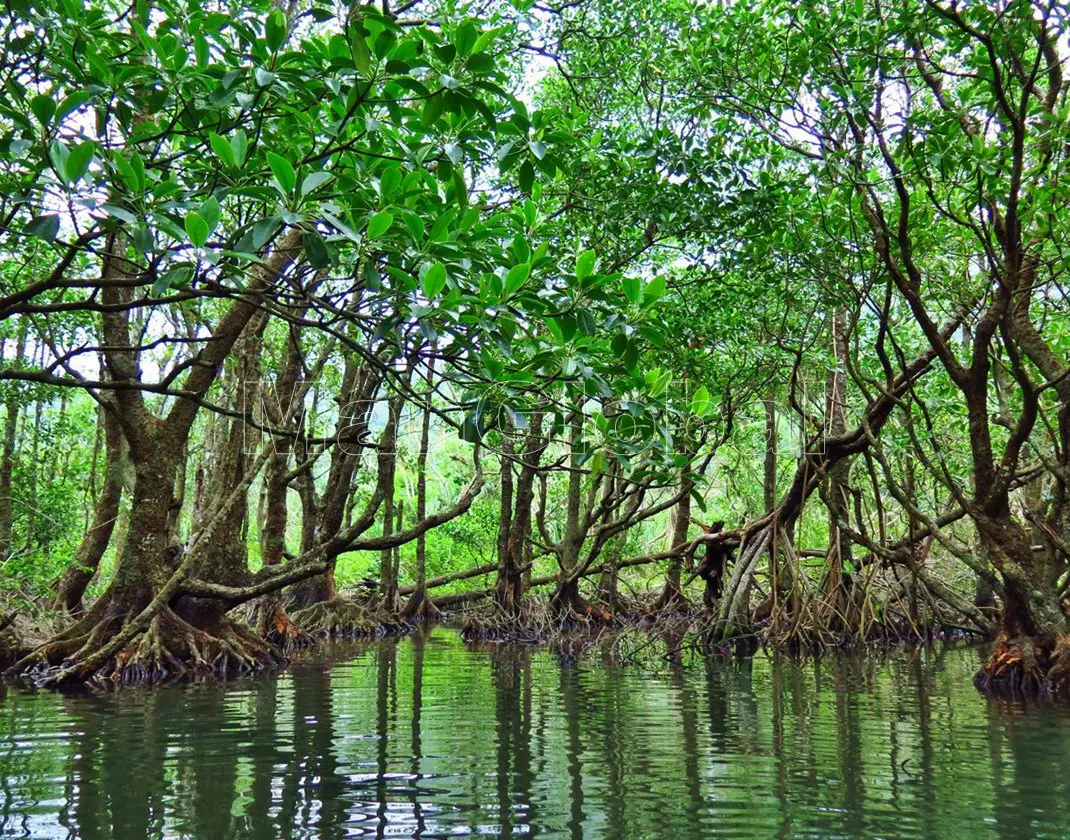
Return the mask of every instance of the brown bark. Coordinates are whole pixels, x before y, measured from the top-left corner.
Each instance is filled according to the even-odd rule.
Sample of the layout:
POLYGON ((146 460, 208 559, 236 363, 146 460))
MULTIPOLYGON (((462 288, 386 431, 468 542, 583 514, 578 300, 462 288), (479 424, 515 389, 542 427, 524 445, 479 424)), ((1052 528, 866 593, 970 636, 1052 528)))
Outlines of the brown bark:
MULTIPOLYGON (((839 632, 850 632, 853 628, 854 610, 852 604, 854 566, 850 538, 840 523, 849 523, 850 510, 848 482, 851 462, 847 459, 841 459, 829 468, 825 499, 828 515, 828 549, 823 587, 823 619, 827 627, 839 632)), ((832 343, 834 366, 827 375, 826 412, 828 432, 832 437, 840 437, 846 433, 846 373, 848 346, 846 315, 842 308, 835 311, 831 320, 832 343)), ((775 545, 769 549, 775 552, 775 545)))
MULTIPOLYGON (((289 465, 294 448, 292 437, 279 434, 269 439, 266 445, 272 446, 272 453, 266 465, 264 481, 264 514, 261 529, 262 560, 265 567, 280 566, 286 556, 286 535, 288 520, 289 465)), ((299 430, 301 424, 300 413, 295 404, 304 397, 305 391, 303 387, 304 361, 297 329, 291 325, 288 331, 285 362, 277 383, 262 396, 264 412, 273 424, 299 430)), ((281 590, 263 596, 250 606, 250 623, 260 637, 286 651, 309 646, 314 640, 290 619, 281 590)))
MULTIPOLYGON (((423 521, 427 514, 427 464, 430 444, 431 402, 434 389, 434 357, 435 347, 432 345, 426 380, 426 391, 421 422, 421 434, 417 462, 417 489, 416 522, 423 521)), ((426 533, 421 533, 416 540, 416 576, 415 587, 402 612, 402 619, 408 622, 434 620, 440 617, 440 613, 427 596, 426 557, 426 533)))
MULTIPOLYGON (((335 430, 336 441, 332 449, 328 476, 321 499, 317 500, 311 473, 306 471, 300 479, 299 490, 301 494, 303 511, 302 555, 335 537, 343 528, 345 513, 350 498, 353 479, 361 463, 376 392, 380 386, 381 376, 370 364, 362 363, 350 355, 346 359, 339 396, 339 415, 335 430)), ((324 572, 308 579, 291 588, 288 598, 288 607, 293 611, 336 600, 338 593, 334 575, 334 565, 331 561, 324 572)))
MULTIPOLYGON (((385 457, 380 460, 380 469, 385 470, 382 480, 385 493, 382 506, 383 510, 383 537, 388 538, 402 530, 400 521, 403 511, 395 505, 396 491, 397 447, 397 431, 403 406, 403 398, 399 395, 391 399, 389 419, 382 444, 385 457)), ((377 596, 378 606, 388 618, 396 615, 400 608, 398 592, 398 572, 395 562, 395 546, 388 544, 381 549, 379 590, 377 596)))
MULTIPOLYGON (((503 521, 508 519, 508 525, 499 541, 498 574, 495 597, 498 605, 507 616, 519 616, 525 589, 522 570, 531 544, 532 510, 535 497, 535 485, 540 461, 545 444, 542 438, 542 412, 535 412, 531 417, 519 463, 519 473, 515 487, 515 500, 507 514, 505 493, 503 489, 503 521)), ((509 470, 511 475, 512 465, 507 460, 502 471, 509 470)))
MULTIPOLYGON (((13 507, 12 484, 16 449, 19 406, 16 400, 12 398, 5 403, 5 422, 2 452, 0 452, 0 561, 7 559, 10 553, 13 529, 13 507)), ((18 336, 13 364, 17 366, 21 364, 25 354, 27 327, 25 321, 21 326, 18 336)))
MULTIPOLYGON (((669 558, 664 587, 654 605, 655 611, 676 612, 686 612, 691 610, 692 606, 683 591, 681 580, 683 558, 680 554, 669 558)), ((669 550, 687 543, 687 534, 691 519, 691 493, 693 482, 689 469, 685 467, 681 475, 681 496, 672 513, 672 525, 668 546, 669 550)))
POLYGON ((99 411, 105 435, 105 473, 101 491, 96 501, 92 520, 87 531, 75 552, 74 561, 58 582, 54 608, 75 615, 82 613, 82 602, 85 591, 91 581, 110 542, 119 511, 124 481, 124 458, 122 434, 112 406, 104 406, 99 411))
MULTIPOLYGON (((102 277, 101 300, 109 305, 102 317, 108 378, 116 384, 117 418, 129 445, 134 477, 131 522, 111 586, 87 614, 15 666, 20 671, 44 668, 44 678, 51 684, 95 678, 125 681, 157 680, 189 672, 247 671, 270 666, 281 660, 274 650, 247 630, 227 621, 218 604, 202 605, 181 595, 182 581, 200 555, 201 546, 186 559, 173 528, 172 508, 175 500, 177 475, 199 403, 217 378, 222 365, 256 311, 261 290, 289 265, 301 243, 300 231, 294 229, 282 236, 264 265, 255 270, 246 294, 233 302, 212 331, 212 336, 190 361, 179 396, 163 418, 151 413, 143 399, 138 354, 130 335, 128 317, 135 280, 121 233, 110 236, 102 277)), ((227 519, 231 506, 241 502, 233 493, 218 509, 216 520, 227 519)), ((200 569, 201 574, 211 575, 214 569, 200 569)))

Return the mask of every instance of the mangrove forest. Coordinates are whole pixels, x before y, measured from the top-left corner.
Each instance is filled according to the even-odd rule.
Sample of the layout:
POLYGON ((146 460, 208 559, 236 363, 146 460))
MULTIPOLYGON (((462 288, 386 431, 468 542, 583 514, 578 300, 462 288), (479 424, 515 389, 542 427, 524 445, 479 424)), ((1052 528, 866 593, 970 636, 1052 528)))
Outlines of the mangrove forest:
POLYGON ((1070 8, 1058 0, 158 0, 5 0, 0 26, 0 837, 336 838, 353 836, 782 837, 1070 837, 1070 249, 1070 8))

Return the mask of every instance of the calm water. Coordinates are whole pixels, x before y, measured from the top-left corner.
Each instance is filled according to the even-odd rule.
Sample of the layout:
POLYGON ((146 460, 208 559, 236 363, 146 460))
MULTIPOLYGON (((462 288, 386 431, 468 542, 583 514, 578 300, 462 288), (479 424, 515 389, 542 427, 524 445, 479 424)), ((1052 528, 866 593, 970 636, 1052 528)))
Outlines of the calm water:
POLYGON ((439 629, 426 636, 321 651, 278 677, 77 697, 12 690, 0 697, 0 837, 65 838, 339 838, 368 836, 711 837, 927 837, 972 838, 1070 837, 1070 712, 1020 708, 983 700, 969 684, 979 653, 966 649, 904 653, 881 657, 827 657, 816 663, 769 658, 657 670, 614 666, 599 652, 565 663, 552 652, 521 649, 469 650, 451 630, 439 629))

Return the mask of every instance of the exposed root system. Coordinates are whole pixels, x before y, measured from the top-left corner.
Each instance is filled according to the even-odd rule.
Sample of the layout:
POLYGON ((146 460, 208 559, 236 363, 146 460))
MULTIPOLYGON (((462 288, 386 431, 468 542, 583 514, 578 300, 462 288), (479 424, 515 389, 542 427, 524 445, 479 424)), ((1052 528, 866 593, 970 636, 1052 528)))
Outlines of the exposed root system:
POLYGON ((539 644, 547 640, 553 628, 553 623, 545 607, 532 599, 525 599, 517 610, 505 611, 495 603, 488 603, 465 613, 464 621, 461 627, 461 637, 467 642, 539 644))
POLYGON ((14 666, 17 673, 30 679, 38 686, 57 687, 68 683, 86 681, 101 685, 156 683, 201 676, 238 676, 281 667, 287 660, 278 650, 240 623, 224 619, 212 633, 195 627, 170 609, 164 609, 128 644, 102 663, 90 664, 90 658, 126 626, 129 615, 109 606, 92 609, 86 618, 30 653, 14 666))
POLYGON ((412 594, 401 611, 401 619, 407 623, 412 624, 434 623, 443 620, 443 614, 435 605, 425 592, 417 591, 412 594))
POLYGON ((997 638, 989 659, 975 678, 975 684, 982 692, 996 695, 1019 696, 1046 695, 1070 696, 1070 635, 1060 635, 1054 644, 1046 646, 1029 637, 1022 636, 1013 638, 1002 632, 997 638))
POLYGON ((294 611, 291 616, 292 621, 305 633, 315 638, 326 639, 378 638, 386 633, 386 628, 376 620, 375 615, 364 606, 340 597, 333 600, 322 602, 294 611))
POLYGON ((315 638, 299 626, 288 614, 281 598, 277 596, 266 596, 248 608, 248 621, 258 636, 286 653, 292 652, 310 647, 315 644, 315 638))

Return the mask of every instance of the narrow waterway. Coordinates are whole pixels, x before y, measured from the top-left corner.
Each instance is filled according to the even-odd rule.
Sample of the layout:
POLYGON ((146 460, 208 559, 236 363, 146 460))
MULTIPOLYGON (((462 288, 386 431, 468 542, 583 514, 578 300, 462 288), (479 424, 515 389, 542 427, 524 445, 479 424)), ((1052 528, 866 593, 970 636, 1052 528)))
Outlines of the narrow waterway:
POLYGON ((550 651, 521 648, 470 650, 451 629, 439 629, 398 640, 324 647, 275 677, 76 696, 9 688, 0 700, 0 838, 340 838, 369 836, 710 837, 1070 838, 1070 712, 1054 708, 1024 707, 983 699, 969 683, 980 653, 964 647, 798 661, 774 656, 658 669, 614 665, 596 651, 567 663, 550 651))

